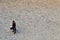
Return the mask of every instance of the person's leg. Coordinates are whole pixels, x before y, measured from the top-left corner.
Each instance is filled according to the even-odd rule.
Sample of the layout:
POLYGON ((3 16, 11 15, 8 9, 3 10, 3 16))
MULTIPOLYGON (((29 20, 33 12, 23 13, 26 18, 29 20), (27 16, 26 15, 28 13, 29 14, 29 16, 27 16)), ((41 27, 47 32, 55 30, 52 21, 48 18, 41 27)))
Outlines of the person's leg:
POLYGON ((12 33, 13 31, 15 35, 16 31, 16 28, 12 27, 9 29, 13 30, 12 33))
POLYGON ((13 31, 11 32, 14 32, 14 28, 12 28, 13 31))
POLYGON ((16 28, 14 28, 14 35, 16 32, 16 28))
POLYGON ((14 32, 14 27, 9 28, 13 31, 11 32, 14 32))

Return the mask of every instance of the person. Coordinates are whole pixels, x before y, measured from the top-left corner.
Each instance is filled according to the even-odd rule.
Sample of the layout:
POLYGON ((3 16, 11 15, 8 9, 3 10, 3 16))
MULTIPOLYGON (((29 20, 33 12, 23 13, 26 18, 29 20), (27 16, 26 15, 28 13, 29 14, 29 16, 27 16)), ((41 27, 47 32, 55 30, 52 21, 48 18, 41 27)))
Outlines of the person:
POLYGON ((11 32, 14 32, 15 35, 16 31, 16 23, 13 19, 12 26, 10 29, 14 31, 11 32))

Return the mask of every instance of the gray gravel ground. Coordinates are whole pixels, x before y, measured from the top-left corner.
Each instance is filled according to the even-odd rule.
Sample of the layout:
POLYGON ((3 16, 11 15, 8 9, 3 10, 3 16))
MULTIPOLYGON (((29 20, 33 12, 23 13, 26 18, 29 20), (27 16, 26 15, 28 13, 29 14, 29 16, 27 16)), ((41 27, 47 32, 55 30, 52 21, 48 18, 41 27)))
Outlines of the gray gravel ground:
POLYGON ((36 1, 32 0, 31 1, 29 0, 30 1, 26 0, 0 0, 0 40, 60 40, 60 8, 59 4, 60 6, 59 2, 60 2, 59 0, 56 1, 57 0, 52 1, 54 0, 49 1, 51 0, 45 1, 47 0, 43 1, 45 0, 40 1, 42 0, 34 0, 36 1), (13 34, 9 28, 10 28, 13 18, 16 22, 17 26, 17 33, 15 34, 13 34))

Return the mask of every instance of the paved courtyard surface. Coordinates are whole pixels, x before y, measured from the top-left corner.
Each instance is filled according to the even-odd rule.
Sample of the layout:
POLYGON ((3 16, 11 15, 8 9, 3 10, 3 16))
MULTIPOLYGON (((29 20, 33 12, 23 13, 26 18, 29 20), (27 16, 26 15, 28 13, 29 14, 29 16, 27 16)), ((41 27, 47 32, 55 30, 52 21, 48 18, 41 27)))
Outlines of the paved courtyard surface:
POLYGON ((0 40, 60 40, 60 0, 0 0, 0 40), (17 26, 17 33, 15 34, 13 34, 9 28, 10 28, 13 18, 16 22, 17 26))

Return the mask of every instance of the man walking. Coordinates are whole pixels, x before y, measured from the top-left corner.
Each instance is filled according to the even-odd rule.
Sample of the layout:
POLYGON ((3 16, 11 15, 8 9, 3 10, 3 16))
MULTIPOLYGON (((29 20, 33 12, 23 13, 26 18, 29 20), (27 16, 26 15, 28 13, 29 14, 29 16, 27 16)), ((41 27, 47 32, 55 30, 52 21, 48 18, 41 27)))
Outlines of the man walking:
POLYGON ((13 19, 12 26, 10 29, 14 31, 11 32, 14 32, 15 35, 16 31, 16 23, 13 19))

